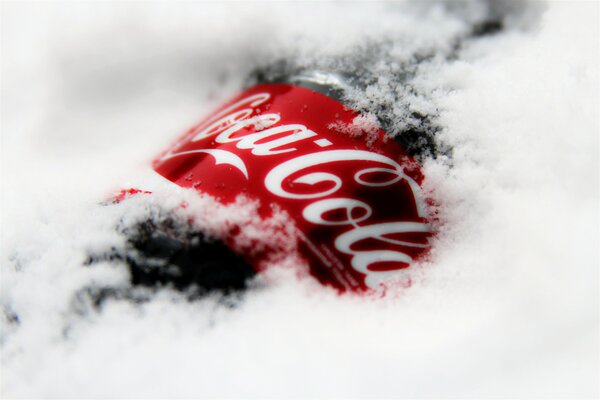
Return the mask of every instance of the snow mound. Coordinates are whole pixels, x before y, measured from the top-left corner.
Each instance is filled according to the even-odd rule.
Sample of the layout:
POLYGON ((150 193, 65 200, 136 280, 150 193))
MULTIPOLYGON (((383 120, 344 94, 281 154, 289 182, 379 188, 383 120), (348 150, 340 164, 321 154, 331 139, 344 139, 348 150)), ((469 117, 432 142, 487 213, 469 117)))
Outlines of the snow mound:
MULTIPOLYGON (((1 395, 8 398, 273 397, 598 397, 598 238, 599 27, 597 3, 426 2, 386 3, 156 3, 2 3, 2 242, 0 306, 1 395), (129 284, 129 272, 115 259, 85 266, 91 251, 125 243, 115 226, 124 215, 134 220, 149 211, 141 200, 119 208, 98 205, 110 192, 133 186, 152 158, 201 117, 241 88, 258 67, 294 60, 280 68, 323 68, 371 78, 361 80, 346 100, 366 117, 374 115, 394 137, 421 138, 426 188, 439 207, 440 227, 430 260, 414 267, 413 285, 380 298, 337 295, 306 277, 299 280, 294 259, 280 263, 240 297, 223 298, 218 293, 190 302, 184 293, 170 289, 140 294, 144 302, 115 298, 95 306, 85 290, 90 287, 126 288, 129 284)), ((206 218, 213 222, 232 217, 223 209, 206 218)))

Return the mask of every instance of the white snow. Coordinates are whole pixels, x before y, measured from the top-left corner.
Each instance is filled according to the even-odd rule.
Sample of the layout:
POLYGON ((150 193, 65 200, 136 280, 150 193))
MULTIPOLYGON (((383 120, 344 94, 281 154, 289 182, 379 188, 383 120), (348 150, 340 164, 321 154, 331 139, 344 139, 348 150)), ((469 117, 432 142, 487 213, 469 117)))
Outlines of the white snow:
POLYGON ((348 124, 338 121, 329 125, 329 128, 333 129, 340 133, 354 137, 362 137, 368 147, 372 147, 373 144, 379 137, 378 133, 381 128, 375 115, 371 114, 362 114, 355 117, 352 122, 348 124))
MULTIPOLYGON (((467 43, 453 61, 445 59, 454 39, 465 34, 469 20, 480 20, 484 7, 474 2, 454 3, 467 9, 450 13, 437 3, 124 3, 2 3, 2 155, 0 394, 7 398, 361 397, 599 397, 599 146, 599 3, 592 2, 535 3, 525 17, 513 18, 505 32, 467 43), (435 115, 442 140, 453 149, 451 156, 425 161, 426 187, 439 205, 441 227, 429 262, 414 267, 414 284, 380 299, 338 295, 305 277, 300 280, 290 264, 267 272, 266 284, 249 291, 234 309, 214 297, 188 303, 182 295, 165 289, 143 306, 123 300, 107 301, 97 312, 76 293, 91 283, 126 287, 128 276, 123 266, 107 262, 84 268, 88 251, 122 245, 113 225, 121 215, 97 204, 117 189, 134 186, 150 160, 186 129, 238 90, 253 67, 284 56, 308 63, 354 53, 358 59, 381 38, 390 38, 389 59, 402 63, 426 48, 439 55, 420 66, 409 94, 389 80, 395 66, 380 65, 380 78, 359 107, 401 98, 416 112, 435 115), (9 323, 16 313, 20 323, 9 323)), ((145 211, 132 203, 128 217, 145 211)), ((408 112, 403 104, 395 112, 397 119, 408 112)))

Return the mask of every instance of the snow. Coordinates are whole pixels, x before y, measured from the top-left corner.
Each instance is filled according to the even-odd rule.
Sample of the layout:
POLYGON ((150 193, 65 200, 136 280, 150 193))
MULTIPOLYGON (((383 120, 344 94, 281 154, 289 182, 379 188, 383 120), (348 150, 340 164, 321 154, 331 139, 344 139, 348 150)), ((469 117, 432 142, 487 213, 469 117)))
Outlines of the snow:
POLYGON ((345 125, 343 122, 339 121, 330 124, 329 127, 340 133, 353 137, 363 137, 364 140, 367 147, 372 148, 374 142, 379 138, 378 133, 379 129, 381 129, 380 125, 377 120, 377 117, 373 114, 362 114, 355 117, 351 123, 345 125))
MULTIPOLYGON (((493 3, 491 11, 482 3, 361 3, 6 3, 2 3, 2 243, 0 304, 2 309, 0 394, 5 398, 282 397, 599 397, 599 353, 598 243, 599 235, 599 7, 597 3, 493 3), (361 64, 378 75, 350 99, 355 107, 369 112, 375 103, 390 105, 393 134, 415 126, 435 133, 445 149, 436 159, 425 158, 426 188, 439 207, 440 227, 430 260, 413 268, 413 286, 393 291, 383 298, 339 296, 306 277, 298 278, 292 261, 268 271, 262 281, 238 299, 209 298, 188 302, 183 294, 163 289, 141 305, 125 300, 106 301, 98 311, 90 304, 84 289, 98 284, 126 288, 129 276, 121 264, 106 262, 84 267, 89 252, 123 244, 114 227, 121 217, 136 219, 154 205, 143 200, 112 208, 98 205, 114 191, 139 184, 150 160, 180 134, 241 87, 254 68, 283 58, 301 65, 346 69, 361 64), (485 13, 507 13, 507 29, 495 35, 466 39, 469 26, 483 20, 485 13), (398 72, 409 71, 408 84, 398 85, 398 72), (415 56, 426 54, 427 60, 415 65, 415 56), (427 119, 409 119, 416 112, 427 119)), ((175 207, 187 194, 179 191, 177 197, 156 199, 164 207, 175 207)), ((216 211, 215 230, 225 218, 243 217, 216 211)), ((207 209, 209 200, 202 199, 191 210, 207 209)), ((199 218, 209 224, 209 213, 199 218)))

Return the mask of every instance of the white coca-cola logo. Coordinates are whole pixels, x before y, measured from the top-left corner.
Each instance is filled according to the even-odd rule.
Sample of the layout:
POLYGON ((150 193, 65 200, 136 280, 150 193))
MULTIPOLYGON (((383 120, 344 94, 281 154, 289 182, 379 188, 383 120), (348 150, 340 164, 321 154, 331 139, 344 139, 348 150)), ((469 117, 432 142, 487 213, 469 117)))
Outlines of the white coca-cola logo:
MULTIPOLYGON (((347 149, 318 150, 292 158, 272 168, 265 177, 264 186, 270 193, 281 198, 302 201, 309 203, 303 208, 302 217, 309 223, 325 226, 344 226, 351 228, 335 237, 334 244, 337 251, 350 256, 352 268, 366 275, 364 284, 374 289, 382 282, 397 276, 399 270, 379 270, 372 267, 381 262, 397 262, 409 264, 413 261, 409 255, 393 246, 427 247, 427 244, 393 239, 389 236, 404 233, 425 233, 431 231, 427 223, 403 221, 369 224, 369 219, 373 213, 372 207, 363 201, 345 196, 336 196, 345 183, 336 173, 328 170, 328 166, 346 162, 348 168, 358 168, 353 177, 354 183, 366 187, 384 187, 393 185, 401 181, 406 182, 412 191, 419 217, 426 217, 426 209, 419 185, 412 178, 405 174, 401 165, 387 156, 366 150, 347 149), (355 244, 367 239, 382 242, 382 248, 373 250, 355 250, 355 244), (304 184, 302 192, 294 192, 287 182, 304 184), (377 167, 359 168, 365 161, 382 165, 377 167), (334 214, 346 216, 331 221, 325 216, 334 214), (311 187, 315 190, 307 192, 306 187, 311 187), (320 172, 314 172, 315 167, 320 168, 320 172), (378 180, 368 179, 376 175, 378 180), (381 181, 381 175, 387 178, 381 181)), ((258 107, 269 101, 271 94, 263 92, 242 99, 196 127, 172 150, 163 156, 159 161, 196 153, 211 154, 218 164, 228 164, 240 171, 249 180, 249 174, 245 162, 238 154, 220 149, 200 149, 177 151, 185 142, 197 142, 210 138, 219 144, 234 143, 241 155, 245 149, 255 157, 262 157, 295 152, 294 143, 311 139, 320 149, 334 144, 302 124, 279 124, 281 117, 274 113, 264 113, 256 115, 258 107), (246 130, 245 134, 239 134, 249 127, 254 127, 254 131, 246 130)))

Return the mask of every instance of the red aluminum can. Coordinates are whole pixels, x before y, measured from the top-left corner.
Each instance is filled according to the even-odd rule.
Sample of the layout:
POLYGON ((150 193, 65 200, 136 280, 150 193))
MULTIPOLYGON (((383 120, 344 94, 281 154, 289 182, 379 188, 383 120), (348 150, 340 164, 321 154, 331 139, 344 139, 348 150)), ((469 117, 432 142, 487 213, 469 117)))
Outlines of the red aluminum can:
MULTIPOLYGON (((357 129, 344 129, 356 125, 358 114, 333 98, 305 87, 284 83, 264 83, 244 91, 187 132, 153 161, 153 169, 163 177, 177 185, 214 197, 220 203, 231 204, 242 196, 258 202, 258 213, 263 218, 269 218, 275 209, 287 213, 300 255, 308 264, 312 275, 322 283, 344 291, 363 291, 378 288, 387 282, 405 280, 412 264, 427 252, 432 234, 425 200, 421 191, 423 176, 420 165, 378 126, 361 135, 356 135, 357 129)), ((271 258, 267 251, 241 254, 257 271, 261 271, 271 258)), ((224 240, 235 249, 233 237, 224 240)), ((265 237, 265 243, 277 239, 265 237)))

